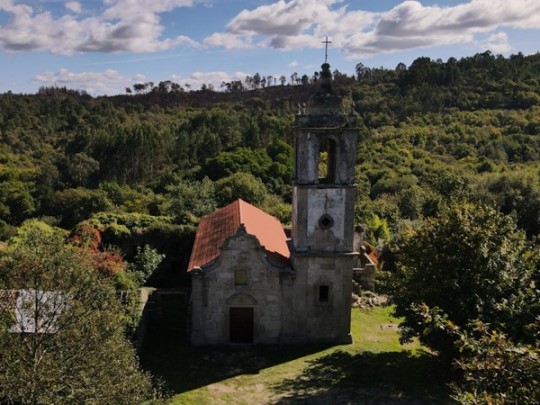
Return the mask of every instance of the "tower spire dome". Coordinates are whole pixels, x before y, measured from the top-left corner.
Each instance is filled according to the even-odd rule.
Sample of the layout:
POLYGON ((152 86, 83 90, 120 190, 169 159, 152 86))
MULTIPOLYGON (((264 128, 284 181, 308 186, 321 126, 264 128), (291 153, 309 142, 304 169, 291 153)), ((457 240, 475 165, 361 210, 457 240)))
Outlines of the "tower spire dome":
POLYGON ((320 76, 321 80, 326 81, 330 81, 332 78, 332 74, 330 70, 330 64, 329 64, 326 62, 321 65, 321 69, 320 76))
POLYGON ((317 91, 310 98, 308 102, 307 121, 302 123, 298 121, 296 125, 312 127, 322 127, 329 126, 333 127, 346 125, 346 120, 343 114, 343 108, 342 99, 334 91, 332 87, 332 75, 329 63, 322 63, 319 84, 317 91))

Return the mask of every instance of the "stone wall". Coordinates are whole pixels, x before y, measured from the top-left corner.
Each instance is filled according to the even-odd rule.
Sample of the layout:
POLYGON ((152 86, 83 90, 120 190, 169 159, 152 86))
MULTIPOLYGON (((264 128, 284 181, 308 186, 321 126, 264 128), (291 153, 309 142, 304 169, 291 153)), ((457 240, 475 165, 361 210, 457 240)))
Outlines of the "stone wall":
POLYGON ((290 332, 298 341, 315 342, 350 343, 351 339, 350 332, 350 310, 352 289, 352 264, 355 254, 316 254, 312 252, 308 255, 297 254, 293 255, 293 265, 296 275, 293 298, 295 310, 295 314, 291 314, 291 318, 296 317, 295 321, 284 321, 284 331, 290 332), (328 286, 328 300, 320 302, 320 286, 328 286))
POLYGON ((264 251, 255 236, 240 232, 227 240, 218 259, 203 269, 195 271, 192 277, 192 328, 191 339, 193 344, 229 344, 230 331, 229 318, 229 311, 231 307, 237 308, 247 307, 254 309, 254 323, 253 344, 262 343, 269 344, 278 342, 281 329, 281 312, 282 304, 280 282, 280 272, 284 270, 275 266, 268 261, 264 251), (247 285, 235 285, 235 270, 247 270, 247 285))
POLYGON ((354 186, 308 186, 294 185, 293 190, 293 238, 295 245, 295 250, 299 251, 314 250, 333 252, 349 252, 353 250, 353 235, 354 207, 356 191, 354 186), (331 222, 324 226, 324 218, 331 222))

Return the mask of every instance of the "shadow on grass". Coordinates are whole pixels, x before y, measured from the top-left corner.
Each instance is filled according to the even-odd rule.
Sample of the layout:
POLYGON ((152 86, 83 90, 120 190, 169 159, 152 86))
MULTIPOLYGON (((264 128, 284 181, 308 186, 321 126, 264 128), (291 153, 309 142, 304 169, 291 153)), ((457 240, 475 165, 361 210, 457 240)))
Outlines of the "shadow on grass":
POLYGON ((408 351, 375 353, 367 352, 352 354, 340 350, 328 355, 312 360, 298 378, 285 380, 273 387, 274 392, 282 398, 275 403, 282 404, 294 404, 299 403, 324 404, 454 404, 449 398, 449 391, 446 385, 450 376, 433 355, 423 352, 415 355, 408 351))
POLYGON ((149 372, 156 378, 163 381, 172 394, 178 394, 224 380, 235 376, 249 374, 257 374, 260 370, 317 352, 324 350, 330 346, 313 345, 280 347, 276 346, 265 346, 230 348, 224 347, 193 347, 187 342, 184 331, 156 328, 152 328, 146 337, 141 356, 141 363, 144 369, 149 372))

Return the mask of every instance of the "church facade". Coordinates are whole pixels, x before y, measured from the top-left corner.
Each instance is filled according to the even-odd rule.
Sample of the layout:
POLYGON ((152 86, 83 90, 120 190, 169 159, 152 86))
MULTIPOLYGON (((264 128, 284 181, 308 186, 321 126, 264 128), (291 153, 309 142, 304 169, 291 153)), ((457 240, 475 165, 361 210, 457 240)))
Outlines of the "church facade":
POLYGON ((288 344, 314 342, 347 343, 351 341, 350 329, 353 268, 359 255, 354 250, 354 205, 356 196, 355 177, 356 145, 358 132, 355 115, 344 113, 341 99, 332 91, 330 67, 326 62, 322 67, 319 89, 309 101, 306 110, 301 108, 297 115, 294 139, 295 157, 293 194, 292 237, 287 238, 279 221, 242 200, 238 200, 202 219, 198 228, 188 270, 192 276, 191 342, 196 345, 251 344, 288 344))

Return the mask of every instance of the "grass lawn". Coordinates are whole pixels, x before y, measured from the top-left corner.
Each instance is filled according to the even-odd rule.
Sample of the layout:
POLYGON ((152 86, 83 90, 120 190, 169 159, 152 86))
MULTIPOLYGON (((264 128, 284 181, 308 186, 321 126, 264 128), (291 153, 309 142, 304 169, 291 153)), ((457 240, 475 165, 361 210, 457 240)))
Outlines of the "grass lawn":
POLYGON ((418 343, 403 346, 399 344, 396 319, 390 316, 391 308, 385 307, 368 310, 353 309, 352 322, 353 344, 336 346, 256 347, 249 349, 194 348, 186 344, 182 337, 163 331, 156 330, 150 335, 142 358, 143 366, 166 383, 172 394, 171 404, 291 404, 299 403, 326 404, 450 404, 446 382, 447 377, 434 356, 422 349, 418 343))

